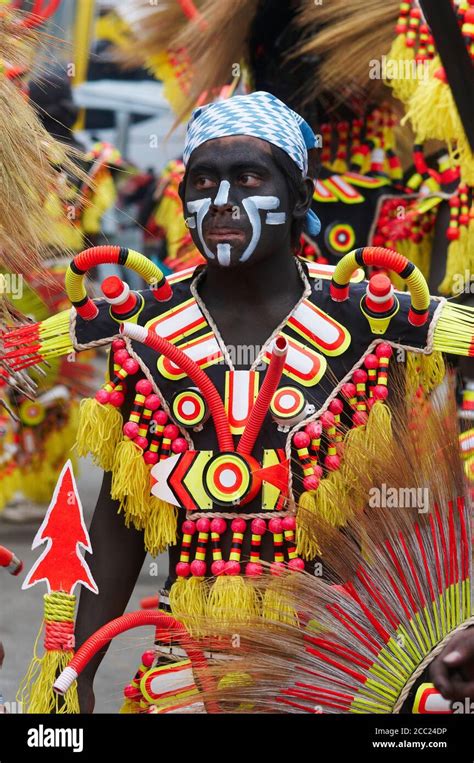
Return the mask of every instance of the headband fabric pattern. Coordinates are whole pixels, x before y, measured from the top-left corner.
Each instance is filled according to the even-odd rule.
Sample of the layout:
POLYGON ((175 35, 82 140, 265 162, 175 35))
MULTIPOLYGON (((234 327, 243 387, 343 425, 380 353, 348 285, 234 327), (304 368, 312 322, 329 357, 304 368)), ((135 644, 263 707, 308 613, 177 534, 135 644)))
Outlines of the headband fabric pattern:
MULTIPOLYGON (((187 128, 183 157, 183 161, 186 166, 194 150, 207 141, 220 138, 241 135, 260 138, 280 148, 293 160, 300 170, 303 177, 307 177, 308 167, 308 150, 316 146, 316 137, 310 126, 302 117, 273 95, 262 90, 246 95, 236 95, 229 99, 215 102, 196 108, 193 112, 187 128)), ((321 225, 319 219, 312 210, 308 211, 306 222, 306 227, 309 234, 315 236, 320 232, 321 225)))

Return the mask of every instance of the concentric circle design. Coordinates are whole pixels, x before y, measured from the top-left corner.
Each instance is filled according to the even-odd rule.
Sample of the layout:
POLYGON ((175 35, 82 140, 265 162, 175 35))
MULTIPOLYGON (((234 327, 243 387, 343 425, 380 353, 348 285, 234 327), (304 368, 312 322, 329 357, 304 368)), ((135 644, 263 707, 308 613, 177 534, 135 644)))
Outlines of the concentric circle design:
POLYGON ((345 223, 336 222, 326 230, 325 237, 326 243, 331 252, 337 255, 344 255, 353 249, 356 241, 356 235, 353 227, 349 224, 345 223))
POLYGON ((271 413, 274 419, 279 422, 293 419, 303 411, 306 405, 305 395, 298 389, 291 386, 286 386, 278 389, 273 396, 270 406, 271 413))
POLYGON ((38 426, 44 420, 46 413, 44 406, 40 403, 36 401, 25 400, 20 406, 19 411, 21 421, 28 426, 38 426))
POLYGON ((192 389, 187 389, 175 395, 172 402, 172 411, 173 417, 176 422, 184 427, 194 427, 198 426, 204 422, 208 415, 208 411, 206 403, 202 395, 198 390, 192 389))
POLYGON ((204 485, 206 492, 215 503, 222 505, 231 505, 241 501, 248 493, 252 484, 252 478, 249 466, 243 457, 235 453, 225 453, 212 458, 205 467, 204 474, 204 485))

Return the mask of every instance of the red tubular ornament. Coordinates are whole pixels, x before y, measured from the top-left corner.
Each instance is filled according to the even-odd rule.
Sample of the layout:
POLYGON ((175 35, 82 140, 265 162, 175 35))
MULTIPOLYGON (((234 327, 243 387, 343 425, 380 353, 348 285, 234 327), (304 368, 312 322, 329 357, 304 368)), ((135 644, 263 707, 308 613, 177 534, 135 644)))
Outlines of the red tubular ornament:
POLYGON ((244 430, 237 447, 237 452, 246 455, 250 455, 252 451, 274 394, 279 384, 285 363, 288 350, 288 345, 286 339, 280 335, 275 340, 272 350, 271 360, 262 385, 244 430))
MULTIPOLYGON (((53 687, 55 692, 61 695, 65 694, 93 657, 117 635, 137 627, 151 625, 164 632, 166 636, 171 635, 181 643, 199 676, 199 680, 205 690, 215 690, 214 682, 207 670, 207 663, 203 653, 193 642, 183 624, 171 616, 164 613, 145 610, 126 614, 108 623, 94 633, 78 650, 69 664, 62 672, 56 680, 53 687)), ((208 705, 209 712, 216 713, 220 711, 218 703, 210 701, 208 705)))
POLYGON ((172 289, 162 271, 147 258, 138 252, 117 246, 106 245, 89 248, 75 256, 67 269, 65 279, 65 286, 68 297, 79 315, 85 320, 92 320, 98 315, 98 307, 87 294, 84 285, 84 277, 91 268, 101 264, 114 264, 129 267, 139 274, 151 286, 151 290, 157 301, 168 301, 172 295, 172 289))
POLYGON ((408 322, 415 326, 423 326, 429 318, 430 295, 426 281, 418 268, 404 256, 393 250, 381 247, 363 247, 350 252, 341 259, 335 269, 330 286, 330 293, 333 300, 339 302, 347 300, 349 296, 350 279, 354 271, 360 267, 374 267, 392 270, 405 280, 411 295, 411 304, 408 316, 408 322))
POLYGON ((23 562, 19 559, 18 559, 14 553, 5 547, 0 546, 0 567, 7 568, 10 573, 15 576, 21 572, 23 568, 23 562))
POLYGON ((197 364, 179 349, 155 333, 135 324, 123 323, 120 327, 120 332, 132 340, 141 342, 166 357, 172 362, 179 366, 182 371, 188 375, 200 390, 205 398, 214 421, 220 452, 230 452, 234 450, 234 445, 227 416, 221 399, 213 383, 197 364))

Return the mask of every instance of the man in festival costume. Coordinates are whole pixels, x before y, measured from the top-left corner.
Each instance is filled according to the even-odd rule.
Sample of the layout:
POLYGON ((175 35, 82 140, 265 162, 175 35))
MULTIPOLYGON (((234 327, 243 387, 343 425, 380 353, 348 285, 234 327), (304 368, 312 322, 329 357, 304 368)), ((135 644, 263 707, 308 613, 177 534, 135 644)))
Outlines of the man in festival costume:
MULTIPOLYGON (((112 343, 108 379, 94 400, 84 401, 78 439, 79 453, 90 452, 106 473, 90 530, 94 556, 90 567, 100 591, 99 598, 83 591, 76 626, 77 645, 125 609, 148 549, 153 555, 170 545, 170 575, 161 601, 197 636, 202 616, 221 623, 237 613, 244 622, 259 613, 289 617, 279 589, 279 571, 285 563, 292 572, 311 568, 320 548, 298 519, 298 511, 321 514, 335 527, 344 525, 347 496, 355 490, 364 455, 376 449, 381 433, 390 428, 390 402, 397 402, 395 391, 390 395, 389 364, 408 355, 405 374, 409 402, 417 391, 416 409, 445 375, 441 352, 472 353, 473 312, 430 297, 420 271, 402 256, 386 249, 364 248, 345 256, 336 269, 319 267, 293 256, 303 226, 315 236, 320 224, 311 209, 312 182, 308 177, 309 156, 316 139, 306 122, 273 95, 259 92, 196 109, 190 122, 184 150, 186 173, 180 190, 189 229, 207 264, 166 281, 157 268, 133 252, 115 247, 97 247, 75 257, 65 281, 74 309, 32 328, 30 334, 12 331, 5 344, 14 349, 4 357, 16 367, 58 354, 112 343), (153 287, 135 294, 115 277, 101 284, 105 299, 94 303, 84 291, 83 280, 88 269, 106 261, 133 266, 153 287), (379 274, 363 283, 362 265, 397 271, 411 293, 394 293, 387 276, 379 274), (271 562, 274 575, 262 603, 252 582, 264 573, 262 562, 271 562)), ((80 682, 82 711, 93 710, 92 681, 104 651, 91 661, 80 682)))

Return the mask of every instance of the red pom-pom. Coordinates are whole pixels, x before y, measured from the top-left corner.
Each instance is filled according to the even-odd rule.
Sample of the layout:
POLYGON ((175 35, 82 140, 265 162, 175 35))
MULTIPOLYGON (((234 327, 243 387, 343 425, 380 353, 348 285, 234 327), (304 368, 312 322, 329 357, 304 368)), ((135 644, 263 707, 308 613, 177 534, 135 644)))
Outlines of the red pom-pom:
POLYGON ((177 437, 179 438, 174 439, 171 445, 171 449, 173 453, 178 454, 186 452, 188 449, 188 444, 185 438, 181 437, 177 437))
POLYGON ((158 395, 154 394, 151 394, 146 397, 144 404, 144 407, 150 410, 154 411, 161 407, 161 401, 158 395))
POLYGON ((393 349, 388 343, 382 343, 378 345, 375 350, 375 353, 378 358, 383 358, 381 357, 390 358, 393 354, 393 349))
POLYGON ((207 518, 201 518, 197 520, 196 525, 198 532, 205 532, 203 533, 209 532, 210 526, 210 520, 207 518))
POLYGON ((232 560, 227 562, 225 570, 226 575, 239 575, 241 570, 241 566, 239 562, 235 561, 232 560))
POLYGON ((311 439, 317 439, 321 436, 322 430, 322 424, 318 421, 309 423, 305 428, 305 431, 311 439))
POLYGON ((238 533, 244 533, 246 528, 246 524, 247 524, 245 520, 241 518, 237 518, 232 521, 231 526, 232 531, 238 533))
POLYGON ((137 446, 143 450, 145 450, 148 446, 148 441, 146 437, 140 436, 138 436, 133 439, 133 441, 137 446))
POLYGON ((114 391, 110 393, 109 402, 109 403, 115 407, 119 408, 123 405, 125 398, 123 393, 119 391, 114 391))
POLYGON ((195 577, 203 577, 206 573, 206 562, 202 560, 198 560, 194 559, 190 566, 191 574, 195 577))
POLYGON ((257 518, 252 521, 251 528, 252 534, 259 535, 263 535, 266 531, 267 528, 265 520, 261 518, 257 518))
POLYGON ((124 362, 122 367, 129 375, 133 375, 137 373, 139 369, 139 365, 137 361, 134 359, 130 357, 124 362))
POLYGON ((114 363, 120 365, 118 366, 123 366, 124 362, 128 360, 131 357, 126 349, 119 349, 118 351, 114 353, 113 358, 114 363))
POLYGON ((364 384, 367 382, 368 376, 367 372, 363 369, 356 369, 353 374, 352 377, 353 381, 356 385, 359 384, 364 384))
POLYGON ((150 451, 146 451, 143 456, 144 460, 147 465, 153 465, 157 463, 159 458, 157 453, 150 451))
POLYGON ((378 359, 376 355, 371 353, 371 354, 367 355, 364 360, 364 364, 367 369, 377 369, 378 367, 378 359))
POLYGON ((354 384, 349 382, 342 385, 341 390, 342 395, 346 398, 350 399, 356 396, 356 389, 354 384))
POLYGON ((294 448, 298 449, 307 448, 310 443, 310 436, 304 431, 300 431, 295 433, 292 440, 294 448))
POLYGON ((271 533, 278 534, 282 532, 282 522, 279 518, 274 518, 269 521, 268 527, 271 533))
POLYGON ((368 416, 367 412, 363 411, 356 411, 353 416, 352 419, 354 426, 362 426, 366 424, 367 422, 368 416))
POLYGON ((372 390, 374 399, 377 400, 386 400, 388 396, 388 389, 386 386, 382 385, 377 385, 372 390))
POLYGON ((317 464, 313 466, 313 472, 315 477, 319 480, 322 478, 323 474, 323 468, 318 464, 317 464))
POLYGON ((154 661, 156 656, 155 652, 151 650, 148 650, 142 654, 141 660, 142 664, 146 667, 151 667, 154 661))
POLYGON ((163 437, 173 440, 179 437, 179 430, 177 426, 173 424, 168 424, 165 428, 163 432, 163 437))
POLYGON ((158 410, 153 414, 152 418, 153 422, 154 420, 158 425, 163 426, 167 423, 168 419, 168 414, 163 410, 158 410))
POLYGON ((219 533, 219 535, 223 534, 226 530, 227 526, 225 519, 221 518, 214 518, 211 522, 211 532, 219 533))
POLYGON ((110 393, 103 389, 101 389, 96 392, 95 397, 96 401, 103 405, 104 405, 109 402, 110 397, 110 393))
POLYGON ((114 353, 120 350, 125 348, 125 341, 122 339, 114 339, 111 346, 114 353))
POLYGON ((176 566, 176 573, 178 577, 187 577, 190 573, 190 567, 189 563, 185 562, 179 562, 176 566))
POLYGON ((245 570, 245 574, 250 577, 257 577, 261 575, 263 571, 263 568, 261 564, 254 562, 249 562, 246 566, 245 570))
POLYGON ((288 566, 292 571, 303 571, 305 567, 305 565, 303 560, 297 557, 288 561, 288 566))
POLYGON ((294 516, 286 516, 282 521, 283 529, 286 530, 295 530, 296 528, 296 520, 294 516))
POLYGON ((214 576, 218 576, 224 574, 225 574, 226 566, 226 562, 222 560, 217 560, 211 563, 211 571, 214 576))
POLYGON ((183 534, 190 535, 194 535, 194 534, 196 530, 196 525, 194 521, 190 520, 185 520, 182 525, 182 530, 183 534))
POLYGON ((339 398, 334 398, 331 402, 329 406, 329 411, 335 415, 340 415, 342 412, 344 408, 344 404, 343 403, 339 398))
POLYGON ((335 455, 329 455, 325 457, 324 463, 326 468, 330 471, 334 471, 340 468, 340 460, 339 456, 335 455))
POLYGON ((151 382, 146 379, 141 379, 136 383, 135 388, 136 392, 145 396, 150 395, 153 389, 151 382))
POLYGON ((123 434, 130 439, 134 439, 138 435, 139 427, 137 423, 128 421, 123 427, 123 434))
POLYGON ((327 411, 322 414, 320 420, 322 424, 322 425, 325 429, 334 427, 335 422, 334 415, 331 411, 327 411))
POLYGON ((305 491, 315 490, 318 488, 319 484, 319 479, 313 474, 314 475, 309 475, 303 478, 303 487, 305 491))
POLYGON ((140 689, 130 684, 124 688, 124 697, 128 699, 136 699, 142 697, 142 695, 140 689))

